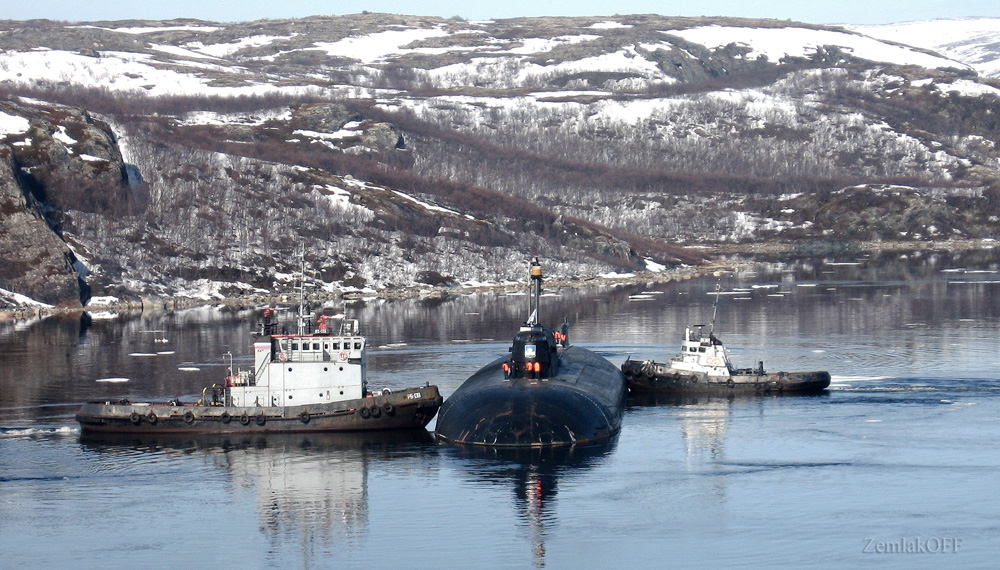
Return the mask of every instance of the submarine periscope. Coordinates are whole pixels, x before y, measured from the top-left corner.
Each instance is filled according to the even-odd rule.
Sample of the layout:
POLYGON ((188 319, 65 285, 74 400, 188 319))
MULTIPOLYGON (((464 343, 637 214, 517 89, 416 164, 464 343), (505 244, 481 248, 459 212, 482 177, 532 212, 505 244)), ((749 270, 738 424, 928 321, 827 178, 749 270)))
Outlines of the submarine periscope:
POLYGON ((514 337, 509 355, 495 360, 472 375, 443 403, 438 416, 436 432, 440 440, 459 444, 512 447, 544 447, 604 442, 615 436, 620 430, 626 392, 623 373, 606 359, 587 349, 569 344, 567 322, 558 331, 540 324, 539 307, 542 288, 542 267, 534 257, 530 267, 529 317, 514 337))

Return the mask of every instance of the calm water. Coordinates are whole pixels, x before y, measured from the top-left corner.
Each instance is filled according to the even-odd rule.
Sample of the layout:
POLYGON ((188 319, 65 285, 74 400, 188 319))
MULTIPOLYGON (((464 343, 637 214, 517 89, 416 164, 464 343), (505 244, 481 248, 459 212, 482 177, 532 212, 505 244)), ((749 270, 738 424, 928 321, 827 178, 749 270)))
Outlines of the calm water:
MULTIPOLYGON (((93 398, 190 396, 224 376, 230 352, 235 366, 250 364, 249 330, 256 312, 203 309, 108 319, 49 319, 0 329, 0 568, 144 567, 330 568, 345 565, 409 568, 577 568, 752 567, 993 568, 1000 553, 1000 302, 1000 262, 992 253, 808 260, 724 278, 716 333, 727 342, 738 366, 762 360, 769 371, 829 369, 834 383, 820 396, 630 401, 620 437, 606 446, 508 456, 435 444, 429 434, 187 438, 82 440, 72 416, 79 402, 93 398)), ((371 386, 396 388, 432 382, 447 396, 474 370, 506 351, 506 341, 524 315, 524 296, 476 295, 432 305, 410 300, 347 306, 376 346, 369 358, 371 386)), ((571 338, 614 361, 672 355, 685 325, 711 320, 713 278, 653 286, 561 292, 542 303, 552 322, 571 321, 571 338)))

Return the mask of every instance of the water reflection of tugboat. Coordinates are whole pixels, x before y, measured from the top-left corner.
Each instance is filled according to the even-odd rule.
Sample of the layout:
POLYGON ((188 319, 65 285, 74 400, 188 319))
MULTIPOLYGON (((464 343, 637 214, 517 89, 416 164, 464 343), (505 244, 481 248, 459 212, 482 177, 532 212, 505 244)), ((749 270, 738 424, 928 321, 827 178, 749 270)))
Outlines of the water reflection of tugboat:
POLYGON ((198 402, 133 402, 125 400, 84 403, 76 416, 84 432, 180 433, 207 432, 320 432, 422 428, 434 417, 443 400, 434 385, 397 390, 369 390, 366 378, 366 338, 361 334, 356 320, 319 315, 312 330, 313 317, 299 304, 297 334, 278 332, 279 323, 273 308, 266 309, 254 345, 254 365, 252 370, 231 370, 223 385, 206 388, 198 402), (340 320, 340 327, 333 331, 334 320, 340 320))
MULTIPOLYGON (((292 556, 311 557, 310 549, 343 548, 345 544, 364 536, 370 525, 368 474, 373 464, 402 461, 422 455, 434 442, 429 431, 421 429, 369 432, 315 433, 165 434, 83 433, 80 442, 86 449, 109 457, 108 465, 116 461, 135 463, 137 452, 150 455, 142 463, 154 462, 160 454, 175 462, 177 456, 204 455, 215 463, 219 476, 206 477, 202 482, 214 491, 251 490, 255 500, 258 525, 264 535, 274 537, 291 533, 301 538, 292 542, 292 556)), ((297 566, 283 557, 284 566, 297 566)))
POLYGON ((700 393, 720 394, 805 393, 821 392, 829 386, 832 377, 827 371, 766 373, 762 362, 755 368, 736 368, 731 362, 723 343, 714 334, 714 326, 717 313, 719 289, 717 286, 712 322, 708 334, 704 333, 704 324, 686 328, 680 353, 667 364, 649 360, 637 361, 628 359, 621 367, 630 390, 635 392, 700 393))
POLYGON ((568 324, 558 332, 539 324, 538 309, 542 280, 541 268, 536 259, 531 264, 531 284, 533 291, 529 298, 529 317, 514 338, 510 356, 500 358, 484 367, 469 378, 443 403, 435 431, 440 439, 456 443, 495 446, 516 446, 535 447, 577 444, 607 440, 619 432, 624 405, 625 385, 621 372, 607 360, 588 350, 568 344, 568 324))

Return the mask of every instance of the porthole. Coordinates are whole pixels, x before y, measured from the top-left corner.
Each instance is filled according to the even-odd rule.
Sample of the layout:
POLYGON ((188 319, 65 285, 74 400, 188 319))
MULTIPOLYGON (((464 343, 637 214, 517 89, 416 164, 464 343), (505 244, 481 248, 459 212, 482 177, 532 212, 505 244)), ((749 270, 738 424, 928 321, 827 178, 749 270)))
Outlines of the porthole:
POLYGON ((292 368, 290 366, 288 369, 289 372, 292 372, 292 368))
POLYGON ((345 369, 342 367, 343 366, 339 367, 339 371, 343 371, 345 369))
POLYGON ((328 371, 328 367, 324 367, 324 372, 328 371))

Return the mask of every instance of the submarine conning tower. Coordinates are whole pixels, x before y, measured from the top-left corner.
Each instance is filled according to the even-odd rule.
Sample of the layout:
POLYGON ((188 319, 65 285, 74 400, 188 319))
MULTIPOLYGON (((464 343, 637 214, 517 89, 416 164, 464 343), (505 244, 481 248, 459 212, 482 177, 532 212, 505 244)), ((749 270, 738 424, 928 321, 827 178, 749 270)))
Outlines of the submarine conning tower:
POLYGON ((510 350, 511 358, 503 364, 506 379, 528 378, 533 379, 544 379, 557 374, 559 369, 559 349, 566 345, 568 324, 564 324, 560 333, 539 324, 539 309, 543 278, 541 266, 536 257, 531 260, 530 272, 529 317, 514 338, 510 350))
POLYGON ((531 260, 529 316, 514 336, 509 352, 484 366, 464 381, 442 404, 435 430, 440 440, 461 444, 506 447, 549 447, 606 441, 620 431, 626 388, 622 371, 602 357, 582 347, 567 345, 568 321, 557 331, 541 325, 538 318, 542 283, 542 270, 536 259, 531 260))

